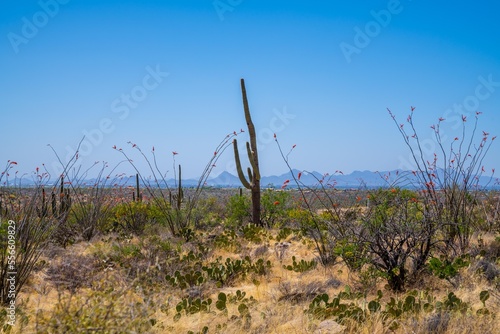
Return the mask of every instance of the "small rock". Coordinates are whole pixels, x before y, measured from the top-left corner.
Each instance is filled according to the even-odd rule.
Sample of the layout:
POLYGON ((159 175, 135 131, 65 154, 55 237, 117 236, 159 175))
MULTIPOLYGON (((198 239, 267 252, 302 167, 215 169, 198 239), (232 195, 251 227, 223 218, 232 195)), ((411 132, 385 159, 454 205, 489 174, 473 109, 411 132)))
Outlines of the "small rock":
POLYGON ((338 334, 342 333, 345 329, 346 327, 337 323, 336 321, 330 320, 326 320, 321 322, 318 326, 318 327, 314 332, 314 334, 338 334))

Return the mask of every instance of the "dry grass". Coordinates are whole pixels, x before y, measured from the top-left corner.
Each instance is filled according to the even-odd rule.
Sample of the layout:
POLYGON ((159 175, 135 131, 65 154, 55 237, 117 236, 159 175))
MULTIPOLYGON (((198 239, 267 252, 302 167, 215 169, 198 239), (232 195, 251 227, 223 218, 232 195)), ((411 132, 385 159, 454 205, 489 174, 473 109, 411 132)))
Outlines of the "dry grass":
MULTIPOLYGON (((314 248, 309 244, 294 239, 281 259, 276 254, 272 240, 260 245, 241 240, 241 252, 236 254, 219 249, 213 250, 203 261, 207 263, 219 257, 235 259, 247 255, 254 260, 261 258, 272 261, 272 268, 266 276, 249 275, 220 288, 209 282, 199 289, 202 296, 213 300, 211 311, 182 316, 178 321, 174 321, 176 304, 186 296, 186 292, 162 283, 152 284, 150 291, 136 276, 133 280, 125 274, 125 270, 116 263, 111 267, 96 262, 95 254, 110 252, 112 248, 109 237, 89 243, 81 243, 70 246, 64 250, 53 249, 43 259, 46 263, 32 278, 18 298, 18 304, 29 319, 28 327, 21 330, 14 328, 13 333, 34 333, 43 328, 47 332, 59 332, 46 325, 50 319, 63 322, 82 315, 77 310, 82 304, 95 305, 91 300, 104 297, 99 293, 107 290, 112 301, 103 312, 108 312, 110 316, 118 317, 119 321, 101 320, 110 325, 108 333, 124 332, 132 333, 142 326, 142 332, 155 333, 199 333, 207 325, 210 333, 298 333, 334 333, 332 324, 315 319, 304 311, 316 295, 326 293, 331 296, 343 291, 346 285, 356 286, 356 276, 340 263, 326 268, 318 265, 315 269, 301 273, 285 270, 282 265, 291 263, 291 258, 310 260, 315 258, 314 248), (238 289, 255 299, 254 303, 248 302, 250 318, 241 316, 238 310, 238 303, 228 304, 227 313, 217 310, 215 304, 219 292, 234 295, 238 289), (77 309, 64 308, 70 297, 77 309), (128 326, 130 321, 140 319, 142 324, 128 326), (154 326, 147 327, 148 319, 155 319, 154 326)), ((498 278, 493 282, 471 267, 461 270, 457 289, 445 280, 440 280, 433 276, 424 276, 424 281, 415 282, 414 288, 430 290, 438 300, 442 299, 451 291, 471 306, 471 310, 463 314, 422 313, 417 315, 404 316, 398 320, 400 326, 392 331, 381 313, 372 314, 361 324, 347 321, 344 325, 337 328, 339 333, 461 333, 473 334, 498 333, 500 308, 500 294, 498 290, 498 278), (490 290, 490 299, 485 303, 493 316, 478 316, 474 313, 483 306, 478 297, 483 290, 490 290)), ((401 297, 384 290, 384 281, 378 281, 376 288, 384 291, 383 303, 391 297, 401 297)), ((178 247, 185 253, 196 247, 183 245, 178 247)), ((130 244, 139 245, 137 238, 126 241, 130 244)), ((493 239, 483 238, 487 244, 492 243, 493 239)), ((370 294, 366 300, 373 299, 375 295, 370 294)))

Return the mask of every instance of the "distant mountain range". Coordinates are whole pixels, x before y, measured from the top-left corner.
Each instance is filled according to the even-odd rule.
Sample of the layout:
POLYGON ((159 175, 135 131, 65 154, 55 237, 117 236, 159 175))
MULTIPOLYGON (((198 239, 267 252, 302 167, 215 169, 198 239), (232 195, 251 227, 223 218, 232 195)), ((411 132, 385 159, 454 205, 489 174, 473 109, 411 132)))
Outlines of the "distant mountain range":
MULTIPOLYGON (((286 184, 289 189, 297 186, 296 180, 303 186, 317 186, 321 184, 338 188, 374 188, 395 186, 405 188, 415 188, 419 183, 416 175, 409 171, 397 170, 377 172, 369 171, 355 171, 349 174, 344 174, 340 172, 333 174, 322 174, 318 172, 305 172, 294 169, 290 172, 281 175, 265 176, 261 177, 261 187, 267 187, 279 188, 286 184)), ((240 187, 241 183, 238 177, 226 172, 224 172, 216 177, 207 180, 206 185, 218 187, 240 187)), ((484 176, 479 179, 479 185, 490 188, 500 189, 500 184, 498 179, 484 176)), ((441 179, 443 179, 443 171, 440 172, 441 179)))
MULTIPOLYGON (((286 188, 292 188, 297 187, 295 180, 299 181, 301 186, 317 186, 321 184, 328 186, 334 185, 337 188, 373 188, 395 186, 406 188, 413 188, 417 183, 417 179, 415 175, 408 171, 396 170, 379 172, 367 171, 356 171, 345 175, 340 172, 333 174, 322 174, 316 171, 310 172, 300 171, 295 169, 290 172, 285 173, 281 175, 263 176, 261 179, 261 187, 281 188, 286 183, 286 188)), ((214 177, 211 177, 206 181, 205 186, 214 187, 241 187, 242 185, 238 177, 226 171, 214 177)), ((498 179, 491 180, 491 178, 484 176, 480 178, 480 186, 486 186, 489 188, 500 189, 500 185, 498 179)), ((181 184, 185 187, 197 187, 199 179, 183 179, 181 184)), ((20 183, 18 179, 16 186, 29 187, 35 185, 31 179, 24 178, 20 183)), ((130 186, 135 186, 135 177, 130 177, 125 183, 121 182, 121 185, 130 186)), ((177 185, 174 179, 166 180, 169 187, 177 185)), ((95 184, 96 180, 93 179, 84 181, 85 184, 95 184)))

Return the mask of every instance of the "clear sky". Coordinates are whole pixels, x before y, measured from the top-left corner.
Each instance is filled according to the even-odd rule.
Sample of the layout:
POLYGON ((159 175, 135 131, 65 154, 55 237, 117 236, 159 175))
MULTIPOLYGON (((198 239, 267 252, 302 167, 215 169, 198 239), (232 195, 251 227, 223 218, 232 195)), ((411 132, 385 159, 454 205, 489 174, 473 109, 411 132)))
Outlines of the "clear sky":
MULTIPOLYGON (((457 120, 463 112, 473 121, 475 111, 482 111, 478 129, 500 136, 500 6, 497 1, 469 1, 443 2, 416 0, 376 1, 146 0, 142 1, 80 0, 0 1, 0 131, 2 138, 0 162, 17 161, 16 170, 27 174, 43 164, 55 175, 56 158, 47 144, 52 145, 64 161, 86 134, 80 153, 80 162, 106 161, 113 167, 124 157, 112 149, 113 144, 131 153, 140 169, 147 174, 147 167, 126 143, 131 140, 147 152, 154 146, 163 170, 172 170, 172 151, 178 152, 175 163, 181 163, 185 177, 199 176, 218 143, 229 133, 246 127, 241 101, 240 78, 245 78, 251 111, 257 131, 262 175, 280 174, 287 171, 271 135, 275 132, 285 151, 297 144, 290 158, 291 167, 322 172, 365 170, 377 171, 412 167, 407 162, 409 153, 386 109, 390 109, 403 122, 413 105, 421 139, 426 141, 429 153, 437 147, 429 127, 441 117, 445 118, 442 129, 448 139, 461 134, 457 120)), ((232 150, 227 150, 218 162, 213 175, 228 171, 235 175, 232 150)), ((500 168, 500 143, 495 143, 484 163, 487 169, 500 168)), ((129 173, 130 167, 123 164, 117 169, 129 173)))

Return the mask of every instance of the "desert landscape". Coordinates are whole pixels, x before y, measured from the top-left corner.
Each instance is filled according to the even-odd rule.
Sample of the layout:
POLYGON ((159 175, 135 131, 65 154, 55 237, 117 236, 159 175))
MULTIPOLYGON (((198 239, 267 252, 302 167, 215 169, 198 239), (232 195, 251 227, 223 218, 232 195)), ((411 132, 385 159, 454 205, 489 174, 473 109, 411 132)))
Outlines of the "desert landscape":
POLYGON ((500 178, 500 148, 497 137, 500 133, 500 4, 494 0, 443 2, 401 0, 355 1, 171 0, 29 0, 0 2, 0 318, 0 333, 193 334, 500 334, 500 178))

